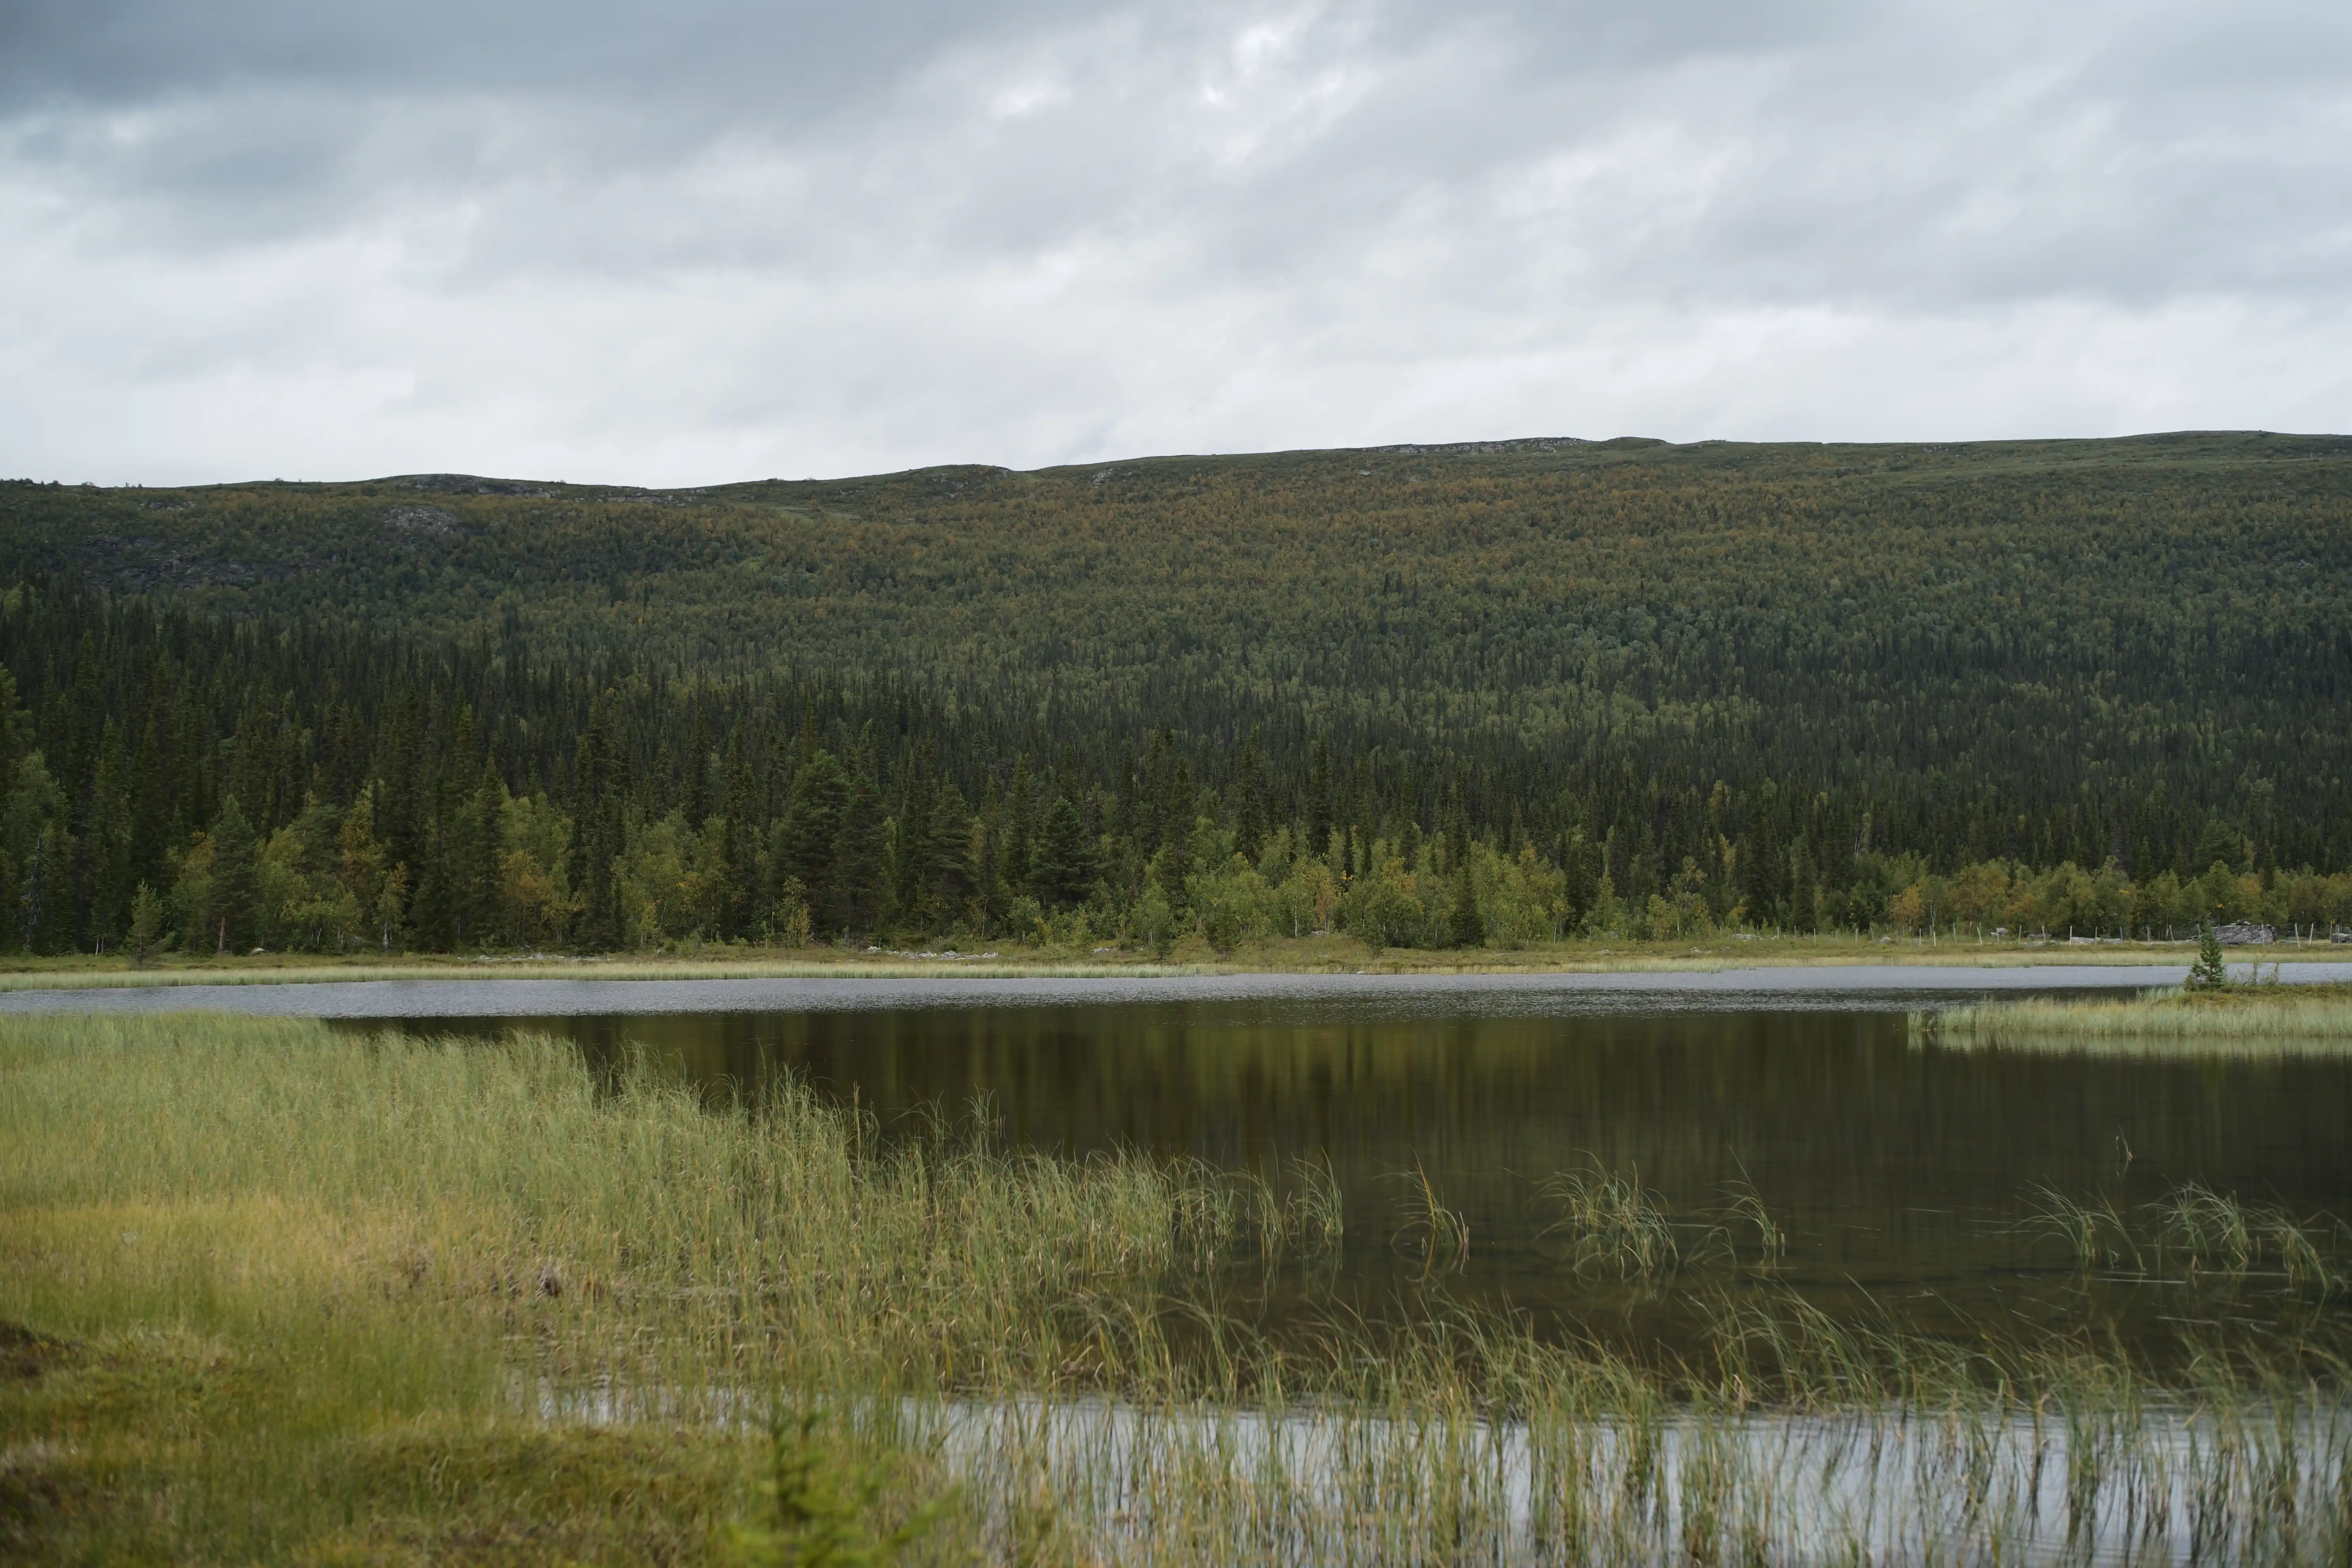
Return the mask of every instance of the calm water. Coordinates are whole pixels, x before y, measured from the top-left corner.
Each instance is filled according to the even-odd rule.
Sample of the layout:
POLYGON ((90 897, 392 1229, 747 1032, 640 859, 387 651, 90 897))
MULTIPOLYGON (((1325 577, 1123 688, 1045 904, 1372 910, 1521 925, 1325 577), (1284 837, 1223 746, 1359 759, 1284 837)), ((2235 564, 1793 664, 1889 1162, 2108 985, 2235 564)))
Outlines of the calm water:
POLYGON ((2186 1324, 2271 1320, 2309 1310, 2277 1281, 2167 1285, 2082 1275, 2064 1246, 2030 1234, 2035 1188, 2112 1200, 2129 1215, 2191 1179, 2295 1213, 2352 1214, 2352 1054, 2156 1058, 1948 1049, 1912 1042, 1904 1011, 1924 998, 1911 992, 1756 991, 1712 984, 1696 988, 1443 985, 1124 992, 1108 998, 1071 990, 855 996, 846 1006, 796 994, 788 1010, 412 1017, 392 1023, 422 1033, 542 1030, 577 1040, 599 1062, 640 1047, 702 1082, 752 1084, 782 1071, 875 1110, 886 1132, 982 1102, 1013 1143, 1071 1153, 1121 1148, 1188 1155, 1295 1185, 1295 1160, 1328 1161, 1344 1193, 1349 1235, 1338 1259, 1224 1282, 1225 1300, 1279 1323, 1342 1308, 1380 1318, 1445 1299, 1516 1305, 1550 1329, 1675 1341, 1690 1330, 1697 1297, 1759 1288, 1754 1270, 1696 1264, 1664 1290, 1576 1272, 1547 1230, 1560 1212, 1540 1184, 1556 1173, 1599 1165, 1631 1172, 1664 1200, 1696 1253, 1736 1184, 1749 1183, 1791 1240, 1767 1289, 1792 1289, 1838 1315, 1955 1333, 2013 1314, 2051 1328, 2105 1325, 2151 1346, 2186 1324), (1433 1272, 1408 1228, 1406 1171, 1417 1169, 1470 1228, 1468 1258, 1433 1272))

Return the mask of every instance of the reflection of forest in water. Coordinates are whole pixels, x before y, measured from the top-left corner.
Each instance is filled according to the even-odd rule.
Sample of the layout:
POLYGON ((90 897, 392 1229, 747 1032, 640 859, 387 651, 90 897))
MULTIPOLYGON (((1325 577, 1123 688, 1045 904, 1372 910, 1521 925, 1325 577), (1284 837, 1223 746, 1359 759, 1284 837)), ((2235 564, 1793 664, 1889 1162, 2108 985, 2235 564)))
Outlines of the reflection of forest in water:
MULTIPOLYGON (((1921 1328, 1948 1330, 2010 1310, 2049 1323, 2109 1321, 2130 1332, 2222 1305, 2083 1276, 2065 1247, 2030 1229, 2036 1188, 2110 1199, 2127 1215, 2191 1179, 2296 1214, 2352 1211, 2352 1167, 2342 1141, 2352 1102, 2352 1061, 2342 1058, 2190 1058, 1957 1050, 1914 1044, 1900 1013, 1763 1011, 1567 1016, 1495 1016, 1300 1003, 1230 1002, 415 1022, 419 1032, 528 1027, 570 1037, 604 1060, 635 1042, 705 1082, 755 1082, 781 1069, 874 1110, 887 1133, 929 1105, 957 1115, 985 1095, 1006 1141, 1070 1153, 1126 1146, 1257 1171, 1286 1187, 1297 1158, 1328 1160, 1345 1196, 1348 1240, 1335 1269, 1286 1268, 1268 1300, 1279 1310, 1325 1295, 1377 1316, 1418 1291, 1424 1260, 1393 1243, 1409 1194, 1396 1174, 1419 1165, 1440 1199, 1467 1220, 1472 1247, 1445 1285, 1452 1297, 1517 1305, 1605 1331, 1668 1331, 1714 1287, 1752 1287, 1755 1270, 1717 1261, 1685 1269, 1671 1290, 1624 1285, 1608 1269, 1576 1273, 1545 1230, 1559 1214, 1538 1184, 1567 1169, 1632 1171, 1669 1205, 1686 1251, 1701 1251, 1735 1184, 1748 1183, 1790 1238, 1774 1279, 1848 1320, 1886 1312, 1921 1328)), ((2231 1315, 2273 1315, 2287 1299, 2258 1279, 2230 1285, 2231 1315)), ((1729 1225, 1731 1243, 1753 1258, 1752 1233, 1729 1225)))

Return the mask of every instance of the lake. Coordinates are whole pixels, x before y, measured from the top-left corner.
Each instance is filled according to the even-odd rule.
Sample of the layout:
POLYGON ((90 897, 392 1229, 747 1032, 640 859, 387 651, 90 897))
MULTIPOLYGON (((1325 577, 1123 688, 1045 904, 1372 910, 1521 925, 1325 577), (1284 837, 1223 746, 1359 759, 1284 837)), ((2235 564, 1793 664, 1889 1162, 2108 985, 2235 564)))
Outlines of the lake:
MULTIPOLYGON (((719 1094, 785 1072, 872 1112, 886 1137, 982 1113, 1012 1145, 1074 1154, 1128 1147, 1256 1172, 1287 1192, 1305 1161, 1328 1166, 1343 1196, 1348 1232, 1338 1255, 1243 1268, 1201 1288, 1278 1332, 1340 1312, 1389 1320, 1465 1301, 1522 1310, 1546 1331, 1675 1346, 1695 1342, 1705 1311, 1752 1290, 1791 1291, 1838 1317, 1962 1336, 1994 1320, 2078 1331, 2092 1324, 2158 1351, 2200 1324, 2275 1321, 2306 1310, 2303 1296, 2262 1275, 2158 1284, 2117 1262, 2088 1272, 2034 1217, 2052 1192, 2153 1225, 2148 1207, 2191 1181, 2304 1217, 2352 1213, 2352 1051, 2132 1055, 1951 1048, 1913 1039, 1907 1012, 1990 994, 2152 984, 2147 970, 1869 970, 1550 977, 1242 977, 1134 981, 466 982, 204 988, 204 1005, 327 1013, 351 1026, 486 1036, 527 1029, 566 1037, 604 1065, 636 1048, 719 1094), (1685 1266, 1668 1277, 1633 1279, 1573 1261, 1546 1182, 1566 1172, 1636 1173, 1671 1215, 1685 1266), (1467 1252, 1431 1258, 1420 1228, 1429 1193, 1466 1225, 1467 1252), (1750 1192, 1788 1237, 1771 1266, 1729 1205, 1750 1192)), ((189 1005, 184 990, 79 996, 100 1005, 189 1005)), ((2301 978, 2341 978, 2347 965, 2308 965, 2301 978)))

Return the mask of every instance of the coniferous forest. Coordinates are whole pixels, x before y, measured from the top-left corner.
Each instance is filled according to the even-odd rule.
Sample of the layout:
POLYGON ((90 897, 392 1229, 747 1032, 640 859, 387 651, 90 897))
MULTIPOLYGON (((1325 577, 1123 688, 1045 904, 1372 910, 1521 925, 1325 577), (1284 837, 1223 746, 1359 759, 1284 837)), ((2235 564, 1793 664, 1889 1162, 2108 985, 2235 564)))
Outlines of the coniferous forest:
POLYGON ((1953 929, 2179 934, 2210 915, 2326 929, 2352 917, 2352 439, 2215 434, 2095 442, 1855 447, 1543 441, 1145 461, 1024 474, 977 468, 672 491, 449 476, 170 489, 0 484, 0 943, 16 952, 619 950, 697 942, 1035 940, 1156 949, 1338 930, 1379 946, 1517 946, 1577 934, 1664 940, 1704 931, 1953 929))

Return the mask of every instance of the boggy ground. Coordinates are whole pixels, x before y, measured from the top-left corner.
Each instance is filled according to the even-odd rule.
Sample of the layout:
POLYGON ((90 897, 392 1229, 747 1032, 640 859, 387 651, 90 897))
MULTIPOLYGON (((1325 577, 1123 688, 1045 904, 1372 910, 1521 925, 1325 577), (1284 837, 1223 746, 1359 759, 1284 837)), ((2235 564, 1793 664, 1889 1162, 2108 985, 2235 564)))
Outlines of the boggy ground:
MULTIPOLYGON (((957 943, 944 940, 914 949, 688 944, 666 951, 608 954, 510 952, 458 955, 157 954, 142 966, 120 954, 11 957, 0 963, 0 990, 72 985, 129 985, 457 977, 663 979, 864 976, 1053 977, 1268 973, 1621 973, 1878 963, 2016 966, 2066 964, 2173 965, 2193 961, 2196 943, 1989 940, 1843 934, 1796 936, 1724 934, 1675 942, 1576 941, 1516 949, 1423 950, 1374 949, 1345 935, 1268 940, 1219 953, 1195 937, 1162 958, 1142 950, 1097 945, 1080 949, 1037 947, 1006 940, 957 943)), ((2352 947, 2316 941, 2229 949, 2231 963, 2352 961, 2352 947)))
MULTIPOLYGON (((2234 1338, 2224 1311, 2186 1379, 2162 1385, 2094 1330, 1929 1342, 1894 1322, 1836 1324, 1772 1295, 1770 1215, 1732 1242, 1754 1288, 1717 1302, 1714 1342, 1693 1358, 1643 1362, 1449 1308, 1436 1292, 1412 1320, 1271 1344, 1218 1306, 1218 1269, 1346 1245, 1347 1217, 1309 1170, 1286 1187, 1129 1154, 1077 1162, 1003 1152, 975 1128, 882 1142, 870 1120, 780 1084, 755 1105, 717 1105, 639 1067, 601 1082, 572 1051, 545 1038, 470 1044, 336 1034, 313 1022, 183 1016, 0 1018, 0 1552, 35 1562, 629 1563, 1990 1561, 2025 1554, 2336 1562, 2352 1537, 2344 1258, 2334 1237, 2303 1226, 2293 1258, 2251 1213, 2242 1254, 2197 1205, 2145 1239, 2151 1268, 2288 1294, 2288 1330, 2234 1338)), ((1661 1268, 1639 1182, 1599 1174, 1570 1195, 1578 1268, 1647 1278, 1661 1268)), ((1435 1193, 1414 1244, 1440 1279, 1459 1237, 1435 1193)))
POLYGON ((0 1561, 34 1563, 240 1562, 541 1563, 604 1561, 660 1563, 706 1561, 723 1521, 754 1514, 761 1445, 742 1434, 682 1427, 609 1428, 538 1424, 511 1418, 375 1402, 279 1346, 245 1337, 131 1328, 69 1341, 2 1324, 7 1363, 0 1373, 0 1561))
POLYGON ((2205 990, 2169 989, 2154 994, 2125 998, 2021 999, 1916 1014, 1912 1018, 1914 1036, 1957 1047, 1999 1045, 2029 1048, 2217 1051, 2299 1049, 2352 1049, 2352 983, 2281 984, 2251 978, 2244 982, 2205 990))

